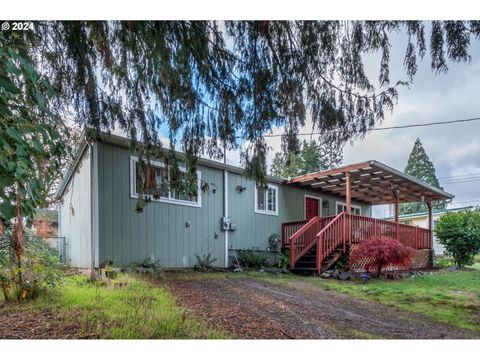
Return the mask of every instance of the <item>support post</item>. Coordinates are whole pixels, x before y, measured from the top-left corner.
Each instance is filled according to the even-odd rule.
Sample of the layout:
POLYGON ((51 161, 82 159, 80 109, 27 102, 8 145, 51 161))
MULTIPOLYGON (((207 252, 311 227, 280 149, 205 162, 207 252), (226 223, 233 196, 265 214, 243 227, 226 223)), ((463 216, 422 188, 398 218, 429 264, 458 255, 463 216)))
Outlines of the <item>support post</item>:
POLYGON ((429 250, 432 250, 433 244, 433 215, 432 206, 431 202, 427 202, 428 214, 428 220, 429 238, 429 242, 428 247, 429 245, 429 250))
POLYGON ((351 191, 350 186, 351 188, 350 179, 350 173, 348 172, 345 173, 346 179, 346 210, 347 214, 350 214, 351 212, 351 191))
POLYGON ((396 238, 399 242, 400 238, 399 240, 399 197, 398 190, 394 190, 393 193, 394 193, 395 201, 395 207, 394 211, 395 215, 396 233, 396 238))

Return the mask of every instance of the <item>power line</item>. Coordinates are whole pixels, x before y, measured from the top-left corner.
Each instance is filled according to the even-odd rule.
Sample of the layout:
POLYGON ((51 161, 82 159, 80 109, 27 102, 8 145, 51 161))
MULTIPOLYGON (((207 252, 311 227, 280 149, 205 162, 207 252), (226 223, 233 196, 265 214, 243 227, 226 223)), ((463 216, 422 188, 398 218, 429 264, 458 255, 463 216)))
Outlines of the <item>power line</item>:
MULTIPOLYGON (((473 118, 463 119, 452 120, 441 122, 434 122, 418 124, 404 125, 395 126, 387 127, 382 127, 369 129, 369 131, 381 131, 388 130, 401 129, 417 127, 424 127, 438 125, 444 125, 456 123, 460 123, 476 121, 480 121, 480 117, 473 118)), ((307 133, 291 134, 297 136, 302 136, 321 135, 321 132, 310 132, 312 133, 307 133)), ((278 137, 287 136, 290 134, 271 134, 269 135, 264 135, 262 136, 268 138, 271 137, 278 137)), ((238 138, 242 138, 240 135, 238 138)))
POLYGON ((459 175, 451 176, 438 177, 438 180, 443 179, 458 178, 462 178, 466 177, 470 178, 471 177, 475 177, 480 176, 480 173, 471 173, 469 174, 463 174, 459 175))
POLYGON ((469 203, 476 202, 480 202, 480 199, 472 199, 474 200, 463 201, 457 202, 453 202, 448 205, 451 205, 460 204, 469 203))
POLYGON ((461 183, 475 182, 480 181, 480 178, 476 178, 478 179, 461 180, 448 182, 443 182, 440 184, 445 185, 461 183))

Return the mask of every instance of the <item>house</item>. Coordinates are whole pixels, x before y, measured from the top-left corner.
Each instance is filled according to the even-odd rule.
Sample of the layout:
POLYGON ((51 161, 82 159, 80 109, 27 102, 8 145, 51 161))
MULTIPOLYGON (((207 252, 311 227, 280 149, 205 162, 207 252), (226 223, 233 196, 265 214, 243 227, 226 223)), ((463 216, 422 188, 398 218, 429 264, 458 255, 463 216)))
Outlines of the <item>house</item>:
MULTIPOLYGON (((210 254, 217 259, 215 265, 227 267, 231 262, 233 249, 267 249, 269 235, 282 233, 282 246, 291 248, 291 268, 300 267, 302 261, 315 251, 316 262, 314 267, 318 272, 323 264, 339 248, 343 250, 373 234, 397 236, 421 249, 430 249, 431 230, 416 231, 417 227, 408 226, 371 218, 371 205, 397 203, 422 198, 428 203, 434 200, 449 199, 453 196, 380 163, 371 161, 289 179, 267 176, 268 189, 257 187, 254 182, 245 178, 241 168, 206 159, 198 159, 198 194, 194 196, 181 192, 170 191, 162 186, 157 187, 157 196, 148 196, 151 201, 140 214, 135 211, 138 194, 137 154, 131 152, 129 140, 119 136, 101 133, 93 137, 93 131, 86 130, 82 135, 76 158, 59 187, 56 197, 60 200, 59 213, 59 236, 65 237, 67 262, 74 267, 98 267, 110 260, 120 267, 149 258, 168 268, 193 267, 196 262, 195 254, 210 254)), ((151 161, 157 185, 167 183, 163 161, 151 161)))
MULTIPOLYGON (((403 214, 399 215, 399 222, 402 224, 414 226, 424 227, 428 227, 428 212, 417 212, 419 213, 403 214)), ((437 222, 440 217, 447 213, 452 212, 456 212, 468 210, 473 209, 473 206, 469 206, 467 207, 463 207, 447 209, 437 210, 433 210, 432 214, 433 218, 433 228, 435 228, 437 222)), ((444 255, 445 247, 437 241, 434 234, 433 236, 433 248, 435 255, 444 255)), ((388 217, 384 220, 393 220, 393 217, 388 217)))
POLYGON ((58 213, 56 210, 46 209, 37 209, 34 216, 32 223, 32 227, 35 234, 36 235, 43 238, 53 238, 57 237, 58 233, 58 213))

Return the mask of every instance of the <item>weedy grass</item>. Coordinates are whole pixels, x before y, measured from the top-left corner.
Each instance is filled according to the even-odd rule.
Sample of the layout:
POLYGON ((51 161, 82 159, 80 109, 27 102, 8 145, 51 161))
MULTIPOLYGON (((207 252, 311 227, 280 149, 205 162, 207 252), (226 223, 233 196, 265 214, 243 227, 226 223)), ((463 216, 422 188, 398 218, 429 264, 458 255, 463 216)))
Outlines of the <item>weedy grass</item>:
POLYGON ((306 282, 324 289, 344 293, 362 299, 375 301, 402 309, 423 314, 434 319, 463 328, 480 331, 480 272, 473 267, 468 269, 449 272, 441 272, 430 275, 421 275, 416 277, 399 280, 373 280, 367 283, 333 280, 310 277, 276 277, 266 276, 265 280, 279 285, 288 286, 300 281, 306 282))
POLYGON ((78 326, 94 333, 96 337, 110 339, 210 339, 225 338, 226 334, 210 329, 196 319, 191 312, 181 308, 176 305, 173 297, 163 288, 151 285, 141 279, 126 275, 115 281, 125 285, 120 287, 108 286, 99 281, 90 281, 82 276, 67 277, 57 291, 46 294, 33 301, 12 305, 18 311, 31 311, 47 309, 51 309, 64 315, 72 313, 79 314, 77 320, 78 326))

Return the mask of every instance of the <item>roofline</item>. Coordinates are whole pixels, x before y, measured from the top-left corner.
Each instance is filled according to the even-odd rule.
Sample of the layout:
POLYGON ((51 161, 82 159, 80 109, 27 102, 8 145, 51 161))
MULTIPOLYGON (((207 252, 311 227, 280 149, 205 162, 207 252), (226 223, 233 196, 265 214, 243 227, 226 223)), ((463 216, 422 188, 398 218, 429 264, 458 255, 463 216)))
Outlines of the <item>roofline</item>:
POLYGON ((442 190, 429 184, 414 177, 397 170, 389 166, 374 160, 371 160, 369 164, 377 166, 387 171, 393 172, 394 173, 398 176, 403 177, 415 183, 420 186, 426 187, 430 190, 440 194, 450 199, 454 199, 454 195, 453 195, 442 190))
MULTIPOLYGON (((89 128, 85 128, 80 135, 81 140, 78 146, 74 160, 68 169, 65 176, 60 185, 55 195, 57 200, 61 198, 83 155, 88 144, 87 137, 93 133, 97 136, 92 138, 92 142, 101 142, 128 148, 131 146, 131 140, 122 136, 101 132, 96 132, 96 130, 89 128)), ((233 165, 223 163, 209 159, 201 158, 199 156, 197 163, 200 165, 212 168, 229 171, 229 172, 244 175, 244 169, 233 165)), ((275 176, 267 175, 266 178, 267 182, 279 184, 285 183, 286 179, 275 176)), ((174 151, 177 158, 181 160, 185 159, 185 153, 178 151, 174 151)), ((161 148, 164 154, 171 150, 167 148, 161 148)))
MULTIPOLYGON (((438 214, 464 210, 468 209, 472 209, 475 207, 473 206, 468 206, 464 207, 455 208, 447 209, 439 209, 433 210, 433 214, 438 214)), ((408 214, 403 214, 399 215, 399 219, 404 219, 420 217, 426 215, 427 217, 428 213, 427 211, 423 212, 420 212, 408 214)), ((394 216, 391 216, 383 218, 385 220, 390 220, 395 218, 394 216)))

